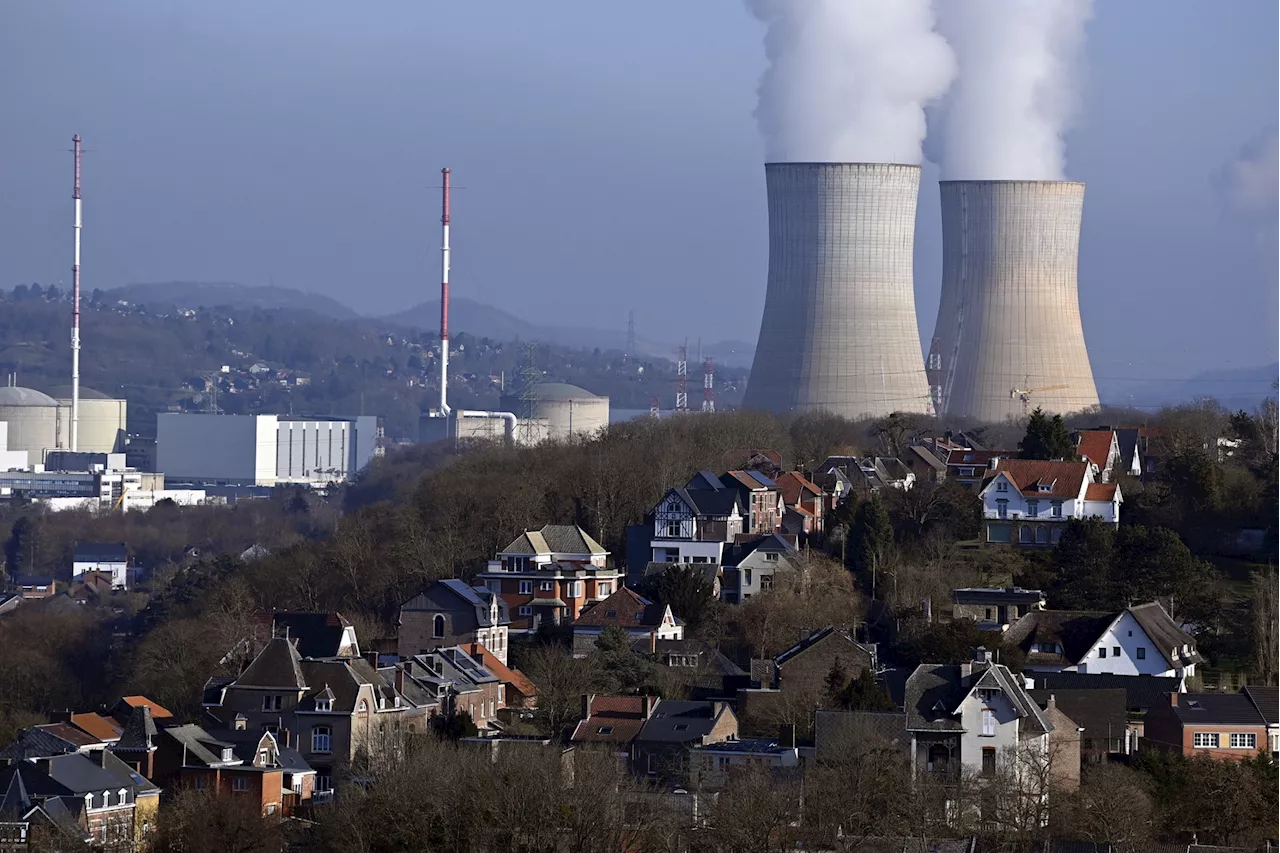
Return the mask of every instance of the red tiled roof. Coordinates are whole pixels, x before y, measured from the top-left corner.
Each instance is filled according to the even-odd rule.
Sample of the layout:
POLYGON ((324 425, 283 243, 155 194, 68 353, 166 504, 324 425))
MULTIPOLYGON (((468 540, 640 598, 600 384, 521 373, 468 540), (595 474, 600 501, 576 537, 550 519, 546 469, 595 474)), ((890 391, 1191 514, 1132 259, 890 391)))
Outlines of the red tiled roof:
POLYGON ((787 472, 782 474, 775 480, 785 503, 789 506, 794 506, 802 500, 802 492, 808 492, 815 497, 820 496, 823 492, 818 486, 798 472, 787 472))
POLYGON ((1005 474, 1019 491, 1025 495, 1065 499, 1073 499, 1079 497, 1087 469, 1087 463, 1076 462, 1007 459, 1001 458, 997 464, 996 472, 1005 474), (1040 484, 1052 485, 1049 491, 1039 491, 1040 484))
POLYGON ((70 723, 102 742, 109 742, 119 739, 122 733, 121 727, 113 720, 95 713, 74 713, 70 715, 70 723))
POLYGON ((173 716, 171 712, 153 701, 143 696, 136 696, 122 696, 122 701, 130 707, 146 706, 150 708, 150 712, 153 719, 171 718, 173 716))
POLYGON ((525 697, 536 697, 537 689, 531 680, 520 671, 508 667, 504 664, 482 645, 478 643, 474 643, 469 646, 472 655, 479 658, 483 666, 496 676, 499 680, 510 684, 525 697))
POLYGON ((604 628, 615 626, 627 629, 660 627, 666 609, 643 597, 626 587, 621 587, 616 592, 584 609, 574 622, 575 626, 591 628, 604 628))
POLYGON ((1078 455, 1086 458, 1100 468, 1105 468, 1114 438, 1114 432, 1110 430, 1089 430, 1079 432, 1080 439, 1077 448, 1078 455))
POLYGON ((645 722, 645 697, 635 696, 596 696, 591 699, 588 718, 579 722, 571 739, 576 742, 629 743, 638 735, 645 722))
POLYGON ((1117 484, 1113 483, 1091 483, 1086 488, 1085 499, 1092 501, 1104 501, 1109 502, 1114 501, 1117 489, 1117 484))

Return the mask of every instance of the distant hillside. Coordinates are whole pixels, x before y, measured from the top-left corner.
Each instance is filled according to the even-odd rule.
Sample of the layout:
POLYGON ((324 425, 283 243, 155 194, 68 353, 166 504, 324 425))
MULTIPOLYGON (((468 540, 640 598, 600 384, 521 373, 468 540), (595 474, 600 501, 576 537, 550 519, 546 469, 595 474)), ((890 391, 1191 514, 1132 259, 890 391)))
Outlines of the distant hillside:
POLYGON ((1123 405, 1136 405, 1144 409, 1187 402, 1198 397, 1213 397, 1229 409, 1251 409, 1264 398, 1277 396, 1274 384, 1280 371, 1280 362, 1245 368, 1221 368, 1203 372, 1186 379, 1162 381, 1152 380, 1098 380, 1099 394, 1104 404, 1123 405))
POLYGON ((356 319, 359 315, 354 310, 329 297, 278 286, 252 286, 226 282, 156 282, 130 284, 104 291, 112 299, 151 305, 172 305, 178 308, 220 307, 224 306, 242 310, 257 308, 266 310, 277 309, 303 309, 334 319, 356 319))

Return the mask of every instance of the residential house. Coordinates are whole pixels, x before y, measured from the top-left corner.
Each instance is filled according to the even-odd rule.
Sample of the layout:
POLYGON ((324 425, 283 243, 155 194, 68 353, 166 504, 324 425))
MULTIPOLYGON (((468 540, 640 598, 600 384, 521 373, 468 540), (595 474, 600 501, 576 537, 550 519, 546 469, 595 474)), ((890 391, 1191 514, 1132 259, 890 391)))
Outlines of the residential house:
POLYGON ((1081 730, 1079 747, 1082 759, 1090 763, 1103 763, 1113 756, 1128 755, 1134 751, 1136 739, 1129 731, 1126 691, 1120 688, 1066 690, 1044 689, 1029 689, 1028 694, 1044 709, 1051 699, 1081 730))
POLYGON ((14 592, 12 593, 0 593, 0 617, 17 609, 25 600, 20 593, 14 592))
POLYGON ((1148 712, 1145 722, 1144 745, 1189 756, 1204 755, 1217 759, 1238 760, 1266 754, 1268 730, 1267 720, 1245 693, 1186 693, 1170 692, 1165 703, 1154 707, 1148 712))
MULTIPOLYGON (((441 647, 476 644, 482 645, 504 665, 507 660, 510 619, 507 602, 500 594, 485 586, 473 587, 458 579, 447 579, 431 583, 421 592, 400 607, 398 639, 399 654, 408 657, 441 647)), ((494 581, 500 585, 505 581, 494 581)))
POLYGON ((946 479, 959 483, 976 492, 982 485, 992 461, 1016 457, 1016 451, 983 450, 967 448, 949 450, 946 457, 947 471, 946 479))
POLYGON ((1032 610, 1045 610, 1046 600, 1043 592, 1039 590, 1029 590, 1018 587, 1001 588, 962 588, 953 590, 953 620, 967 619, 976 622, 979 628, 986 630, 1003 630, 1032 610))
POLYGON ((1122 472, 1134 477, 1142 478, 1144 473, 1143 457, 1146 441, 1140 434, 1140 429, 1136 427, 1122 427, 1115 430, 1119 455, 1117 471, 1122 472))
POLYGON ((1111 525, 1119 524, 1119 505, 1123 500, 1118 484, 1094 483, 1091 463, 993 458, 986 472, 987 477, 979 492, 982 501, 986 542, 1048 548, 1056 543, 1069 520, 1096 517, 1111 525))
POLYGON ((257 614, 257 620, 269 637, 288 637, 303 658, 326 659, 355 658, 362 656, 355 628, 340 612, 274 611, 257 614))
POLYGON ((98 713, 89 712, 87 713, 67 713, 65 721, 70 723, 106 745, 110 746, 119 740, 124 729, 122 725, 112 718, 98 713))
POLYGON ((877 668, 877 651, 874 645, 858 642, 846 629, 829 626, 808 634, 796 644, 772 659, 755 659, 751 661, 751 688, 738 690, 737 705, 744 731, 752 736, 763 735, 775 730, 778 720, 788 720, 798 710, 803 710, 806 717, 811 709, 825 702, 828 675, 839 667, 850 681, 859 677, 865 671, 875 672, 877 668))
POLYGON ((479 643, 473 643, 464 647, 468 654, 499 680, 503 686, 503 706, 527 709, 537 708, 537 687, 522 671, 508 667, 506 663, 479 643))
POLYGON ((748 674, 713 645, 704 640, 689 638, 677 639, 658 639, 655 633, 633 641, 632 650, 639 654, 646 655, 657 664, 685 676, 691 698, 710 699, 734 695, 738 689, 746 687, 751 683, 748 674))
POLYGON ((650 636, 665 640, 678 640, 684 637, 684 626, 668 605, 655 603, 626 587, 622 587, 608 597, 583 610, 573 625, 573 651, 576 656, 585 656, 591 653, 596 642, 607 628, 614 627, 624 630, 631 639, 650 636))
POLYGON ((1196 647, 1196 641, 1175 622, 1157 601, 1112 612, 1036 610, 1028 613, 1012 625, 1003 636, 1004 645, 1019 647, 1026 655, 1025 671, 1034 672, 1055 672, 1110 673, 1124 675, 1154 675, 1184 679, 1195 674, 1195 666, 1203 660, 1196 647))
MULTIPOLYGON (((723 590, 722 579, 722 567, 717 563, 648 563, 643 569, 642 577, 636 582, 632 583, 630 570, 628 573, 628 584, 642 589, 661 582, 661 576, 672 570, 692 571, 711 588, 714 597, 720 598, 723 590)), ((729 560, 729 554, 734 546, 726 545, 724 558, 729 560)), ((648 540, 643 544, 648 548, 648 540)))
POLYGON ((734 604, 744 603, 754 595, 773 589, 778 571, 786 572, 800 568, 801 561, 795 537, 787 534, 776 533, 763 536, 747 538, 727 546, 724 553, 724 563, 721 581, 721 598, 725 603, 734 604))
MULTIPOLYGON (((749 534, 768 534, 776 531, 782 526, 784 507, 779 485, 761 472, 752 470, 731 470, 718 479, 723 487, 735 493, 746 510, 746 517, 743 532, 749 534)), ((704 471, 699 477, 707 479, 704 471)), ((695 488, 691 482, 690 488, 695 488)))
POLYGON ((729 703, 721 701, 698 701, 661 699, 653 707, 632 744, 632 766, 634 771, 669 785, 686 786, 689 780, 689 753, 694 747, 737 739, 738 733, 738 720, 729 703))
POLYGON ((158 806, 159 788, 136 773, 107 750, 100 749, 88 754, 76 753, 18 760, 0 768, 0 820, 20 824, 24 835, 35 836, 40 828, 49 830, 53 836, 99 847, 143 850, 148 848, 158 806))
MULTIPOLYGON (((1039 689, 1052 693, 1065 703, 1064 695, 1077 691, 1092 692, 1101 690, 1122 689, 1125 693, 1127 736, 1130 752, 1136 750, 1144 733, 1145 716, 1151 708, 1167 702, 1167 693, 1181 689, 1182 683, 1180 678, 1145 675, 1096 674, 1072 672, 1024 672, 1029 689, 1039 689)), ((1087 731, 1099 732, 1099 726, 1090 727, 1087 720, 1081 720, 1087 731)))
POLYGON ((746 525, 746 509, 736 490, 726 489, 711 472, 702 472, 686 487, 669 489, 655 507, 647 524, 630 526, 629 534, 628 566, 632 577, 639 580, 648 564, 721 564, 725 544, 734 542, 746 525))
POLYGON ((111 577, 113 588, 122 589, 128 587, 128 565, 127 548, 125 543, 97 543, 87 542, 76 545, 73 557, 73 579, 79 579, 85 572, 92 571, 103 572, 111 577))
POLYGON ((941 456, 929 445, 921 443, 908 446, 900 456, 900 460, 914 476, 916 482, 941 482, 945 480, 947 475, 947 461, 949 450, 941 451, 941 456))
POLYGON ((58 592, 56 580, 51 576, 17 574, 12 576, 12 586, 15 593, 24 601, 42 600, 54 597, 58 592))
POLYGON ((571 739, 572 744, 606 746, 614 750, 629 762, 634 759, 633 744, 657 702, 656 696, 621 696, 587 695, 583 697, 580 718, 574 729, 571 739))
POLYGON ((1077 431, 1072 437, 1076 446, 1076 455, 1091 466, 1094 482, 1105 483, 1111 482, 1119 464, 1121 457, 1117 433, 1109 428, 1077 431))
POLYGON ((718 791, 724 787, 733 772, 750 767, 764 767, 777 774, 799 770, 803 761, 797 744, 794 727, 784 727, 780 737, 720 741, 692 747, 689 752, 689 783, 692 790, 718 791))
POLYGON ((771 449, 737 449, 726 452, 722 457, 722 465, 725 470, 740 470, 757 471, 772 479, 776 479, 782 472, 782 456, 778 451, 771 449))
POLYGON ((48 757, 65 754, 84 753, 103 748, 106 744, 98 737, 68 722, 57 722, 33 726, 20 730, 15 739, 0 750, 0 762, 48 757))
POLYGON ((825 530, 825 517, 826 503, 824 490, 799 472, 785 472, 777 478, 776 483, 782 500, 784 512, 781 526, 786 532, 796 535, 821 535, 825 530))
POLYGON ((408 701, 364 659, 326 660, 303 659, 290 639, 279 637, 271 639, 248 667, 234 681, 212 680, 206 687, 204 701, 206 713, 227 729, 243 718, 247 731, 268 731, 281 736, 286 744, 295 744, 307 763, 316 770, 316 791, 322 794, 333 789, 335 775, 363 749, 374 750, 393 740, 397 734, 425 726, 427 710, 408 701))
POLYGON ((480 582, 504 601, 511 616, 509 630, 532 632, 543 621, 553 624, 575 620, 582 609, 592 602, 604 599, 622 585, 622 573, 607 566, 608 552, 582 529, 573 525, 545 525, 541 530, 524 532, 499 553, 478 576, 480 582))
POLYGON ((503 680, 483 665, 482 661, 460 647, 436 649, 404 660, 400 664, 407 674, 425 685, 434 685, 440 702, 439 713, 448 716, 466 711, 478 728, 484 729, 498 718, 498 712, 507 706, 503 680))
POLYGON ((1280 758, 1280 690, 1273 686, 1246 686, 1242 691, 1262 716, 1267 724, 1267 748, 1273 758, 1280 758))

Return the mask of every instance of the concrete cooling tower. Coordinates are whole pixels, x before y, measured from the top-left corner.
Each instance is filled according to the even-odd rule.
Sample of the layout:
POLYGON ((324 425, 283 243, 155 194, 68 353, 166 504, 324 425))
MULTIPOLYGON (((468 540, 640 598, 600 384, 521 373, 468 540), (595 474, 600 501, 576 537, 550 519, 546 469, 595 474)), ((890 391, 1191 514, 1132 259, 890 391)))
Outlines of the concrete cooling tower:
POLYGON ((1077 288, 1077 260, 1085 184, 1059 181, 942 181, 941 186, 943 238, 943 275, 940 307, 929 357, 930 379, 940 412, 993 422, 1020 416, 1038 406, 1048 412, 1065 413, 1099 405, 1084 339, 1077 288))
POLYGON ((914 165, 867 163, 772 163, 766 165, 769 229, 769 263, 764 316, 743 405, 783 413, 824 410, 851 418, 880 416, 896 411, 925 413, 930 405, 915 311, 913 284, 913 241, 920 168, 914 165))

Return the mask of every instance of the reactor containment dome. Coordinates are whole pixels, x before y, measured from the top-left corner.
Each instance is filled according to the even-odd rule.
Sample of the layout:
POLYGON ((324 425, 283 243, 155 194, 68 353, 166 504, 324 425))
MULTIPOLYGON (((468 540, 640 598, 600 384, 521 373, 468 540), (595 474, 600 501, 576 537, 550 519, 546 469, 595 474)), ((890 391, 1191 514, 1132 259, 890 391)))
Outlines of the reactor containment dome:
POLYGON ((941 298, 929 359, 931 389, 940 412, 993 423, 1022 416, 1035 407, 1054 413, 1067 413, 1097 406, 1099 401, 1085 343, 1079 306, 1077 266, 1085 184, 1065 181, 992 181, 942 181, 943 271, 941 298))
POLYGON ((57 400, 39 391, 19 386, 2 386, 0 390, 0 420, 8 423, 8 449, 12 451, 26 451, 31 464, 42 464, 48 452, 60 449, 57 443, 60 414, 60 406, 57 400))
POLYGON ((769 258, 765 309, 743 406, 783 413, 825 411, 851 418, 882 416, 894 412, 928 412, 930 403, 915 310, 913 271, 913 246, 920 166, 876 163, 770 163, 765 165, 768 203, 769 258))

